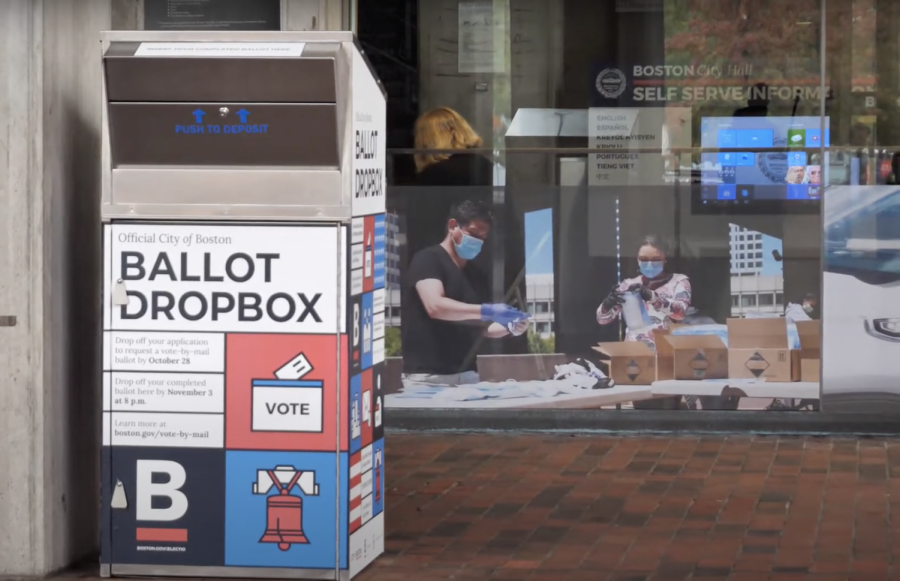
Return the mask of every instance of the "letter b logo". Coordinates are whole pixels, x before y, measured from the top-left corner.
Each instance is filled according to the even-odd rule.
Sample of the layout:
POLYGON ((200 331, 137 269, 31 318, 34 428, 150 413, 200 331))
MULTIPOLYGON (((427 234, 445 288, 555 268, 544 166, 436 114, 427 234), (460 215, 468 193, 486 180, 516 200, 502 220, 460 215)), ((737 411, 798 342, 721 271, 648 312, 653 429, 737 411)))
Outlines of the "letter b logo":
POLYGON ((188 500, 184 493, 179 490, 186 483, 186 471, 182 465, 174 461, 154 460, 138 460, 136 464, 136 521, 174 521, 180 519, 186 514, 188 507, 188 500), (170 505, 166 508, 153 508, 152 503, 153 497, 166 497, 170 499, 170 505), (168 481, 162 483, 153 481, 153 474, 168 476, 168 481))

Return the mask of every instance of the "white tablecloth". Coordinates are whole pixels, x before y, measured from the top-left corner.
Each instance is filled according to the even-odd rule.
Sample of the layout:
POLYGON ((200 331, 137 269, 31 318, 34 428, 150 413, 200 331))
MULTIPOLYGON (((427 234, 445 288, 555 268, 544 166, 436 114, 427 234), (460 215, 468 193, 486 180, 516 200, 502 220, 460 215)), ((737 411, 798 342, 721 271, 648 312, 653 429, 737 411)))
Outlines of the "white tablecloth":
POLYGON ((426 386, 407 388, 398 393, 388 394, 385 398, 385 408, 482 409, 527 408, 592 408, 654 398, 650 386, 621 386, 605 389, 560 390, 560 381, 547 380, 541 381, 491 383, 485 382, 473 385, 456 387, 436 386, 426 386))
POLYGON ((761 398, 810 399, 818 400, 820 396, 820 384, 816 382, 770 382, 749 380, 729 379, 721 380, 670 380, 654 382, 651 387, 654 396, 667 395, 695 395, 700 396, 743 395, 732 390, 740 390, 746 397, 761 398), (727 392, 723 393, 726 388, 730 388, 727 392))

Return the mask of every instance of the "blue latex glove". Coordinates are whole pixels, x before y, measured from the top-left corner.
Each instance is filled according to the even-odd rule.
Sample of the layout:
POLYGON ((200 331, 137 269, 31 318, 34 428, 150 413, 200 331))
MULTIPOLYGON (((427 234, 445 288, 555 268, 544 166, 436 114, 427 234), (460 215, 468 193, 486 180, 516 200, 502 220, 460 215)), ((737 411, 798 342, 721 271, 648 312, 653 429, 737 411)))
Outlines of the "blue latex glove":
POLYGON ((483 304, 481 308, 481 317, 483 321, 495 322, 505 326, 517 320, 525 319, 529 316, 525 313, 508 305, 500 303, 501 304, 483 304))

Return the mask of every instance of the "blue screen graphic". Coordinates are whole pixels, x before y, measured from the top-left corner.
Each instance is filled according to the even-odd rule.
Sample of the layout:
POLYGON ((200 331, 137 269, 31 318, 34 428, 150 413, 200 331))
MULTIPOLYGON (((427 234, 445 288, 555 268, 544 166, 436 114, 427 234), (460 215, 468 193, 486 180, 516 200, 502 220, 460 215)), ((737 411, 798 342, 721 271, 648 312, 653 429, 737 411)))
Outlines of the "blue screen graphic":
POLYGON ((701 147, 705 149, 725 149, 730 151, 701 153, 701 196, 703 200, 747 204, 757 200, 818 200, 821 193, 828 158, 821 148, 830 146, 829 119, 825 118, 824 132, 820 117, 709 117, 701 119, 701 147))

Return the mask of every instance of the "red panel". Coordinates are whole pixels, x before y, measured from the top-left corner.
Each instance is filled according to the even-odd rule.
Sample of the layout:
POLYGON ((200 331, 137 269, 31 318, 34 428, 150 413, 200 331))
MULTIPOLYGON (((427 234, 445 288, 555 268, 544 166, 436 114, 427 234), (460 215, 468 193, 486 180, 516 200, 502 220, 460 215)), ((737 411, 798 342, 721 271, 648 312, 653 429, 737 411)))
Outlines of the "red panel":
POLYGON ((136 528, 136 540, 146 542, 169 542, 186 543, 188 540, 188 529, 182 529, 146 528, 136 528))
MULTIPOLYGON (((226 449, 252 450, 335 451, 337 371, 336 351, 337 335, 227 334, 226 342, 226 449), (318 380, 323 382, 322 433, 300 432, 267 432, 251 430, 252 408, 252 380, 276 379, 274 372, 302 352, 313 368, 302 380, 318 380)), ((342 448, 346 447, 346 430, 342 430, 342 448)), ((342 385, 347 381, 342 377, 342 385)))

